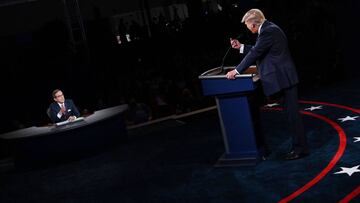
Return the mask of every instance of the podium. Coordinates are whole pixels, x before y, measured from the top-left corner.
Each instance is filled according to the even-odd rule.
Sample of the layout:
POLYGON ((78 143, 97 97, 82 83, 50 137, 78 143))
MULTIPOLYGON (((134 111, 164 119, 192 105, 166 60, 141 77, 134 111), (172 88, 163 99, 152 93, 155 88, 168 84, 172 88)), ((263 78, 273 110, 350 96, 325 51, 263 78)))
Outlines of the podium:
POLYGON ((235 80, 229 80, 225 77, 227 72, 235 68, 235 67, 214 68, 205 72, 199 76, 202 84, 203 92, 204 96, 215 96, 218 112, 225 148, 225 152, 218 160, 218 162, 214 165, 218 167, 229 166, 254 166, 259 160, 260 155, 256 144, 254 124, 248 97, 257 89, 259 77, 257 73, 256 66, 250 66, 244 73, 237 75, 235 80))

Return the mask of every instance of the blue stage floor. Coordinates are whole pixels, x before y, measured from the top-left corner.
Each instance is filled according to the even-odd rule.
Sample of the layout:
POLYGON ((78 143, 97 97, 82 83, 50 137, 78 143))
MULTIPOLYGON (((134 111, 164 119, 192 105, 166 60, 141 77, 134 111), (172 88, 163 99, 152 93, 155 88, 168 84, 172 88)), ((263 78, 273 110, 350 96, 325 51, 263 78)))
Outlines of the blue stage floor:
POLYGON ((360 136, 360 82, 354 81, 337 83, 325 88, 314 89, 313 91, 300 94, 304 122, 312 153, 303 159, 288 161, 282 160, 282 154, 290 149, 290 140, 280 111, 264 110, 261 114, 263 129, 272 151, 268 160, 260 162, 256 167, 238 167, 218 168, 212 167, 224 151, 222 137, 216 109, 175 120, 173 119, 130 130, 128 142, 114 148, 71 161, 63 161, 53 164, 20 168, 0 173, 0 202, 152 202, 211 202, 215 203, 264 202, 337 202, 347 198, 354 202, 360 202, 360 141, 356 142, 360 136), (348 116, 354 120, 343 121, 339 120, 348 116), (306 108, 318 108, 312 111, 306 108), (349 173, 338 173, 346 170, 349 173))

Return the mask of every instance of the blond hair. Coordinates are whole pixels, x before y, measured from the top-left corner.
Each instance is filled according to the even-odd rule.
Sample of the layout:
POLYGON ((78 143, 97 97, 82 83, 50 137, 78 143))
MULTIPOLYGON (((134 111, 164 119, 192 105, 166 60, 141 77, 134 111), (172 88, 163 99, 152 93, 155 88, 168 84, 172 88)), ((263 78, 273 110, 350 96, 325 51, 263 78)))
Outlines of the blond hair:
POLYGON ((265 17, 261 10, 257 9, 252 9, 247 12, 246 12, 241 21, 242 23, 246 22, 250 22, 254 24, 258 24, 258 25, 264 22, 265 18, 265 17))

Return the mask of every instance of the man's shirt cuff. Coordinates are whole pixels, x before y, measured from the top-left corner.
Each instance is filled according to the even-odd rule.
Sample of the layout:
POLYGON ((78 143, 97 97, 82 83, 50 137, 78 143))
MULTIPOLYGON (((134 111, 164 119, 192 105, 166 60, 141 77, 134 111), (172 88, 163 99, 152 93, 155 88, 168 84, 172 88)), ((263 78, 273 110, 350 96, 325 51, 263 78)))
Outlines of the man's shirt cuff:
POLYGON ((240 47, 239 51, 241 54, 244 53, 244 44, 241 44, 240 47))

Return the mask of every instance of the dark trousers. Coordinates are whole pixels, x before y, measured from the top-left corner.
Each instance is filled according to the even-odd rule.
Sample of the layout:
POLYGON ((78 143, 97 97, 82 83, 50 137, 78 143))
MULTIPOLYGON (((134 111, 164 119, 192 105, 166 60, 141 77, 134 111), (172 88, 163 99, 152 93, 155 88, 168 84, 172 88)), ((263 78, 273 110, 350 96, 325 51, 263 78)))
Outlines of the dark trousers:
POLYGON ((304 131, 304 127, 302 118, 299 112, 298 97, 297 85, 284 89, 280 92, 282 97, 281 98, 282 105, 284 109, 284 113, 288 124, 290 133, 292 137, 292 149, 300 153, 308 153, 309 149, 308 148, 307 139, 304 131))
POLYGON ((253 96, 254 97, 250 97, 250 102, 252 105, 252 112, 257 145, 259 149, 265 151, 269 150, 266 140, 262 131, 259 107, 260 107, 267 103, 273 103, 276 101, 280 100, 281 104, 283 107, 283 113, 286 120, 286 126, 288 126, 289 132, 291 136, 292 140, 292 149, 299 153, 308 153, 308 148, 307 139, 305 135, 302 117, 299 112, 298 95, 297 86, 291 86, 267 98, 263 94, 261 88, 258 88, 253 96))
POLYGON ((266 141, 266 139, 262 130, 260 111, 261 106, 262 106, 266 103, 266 99, 263 93, 263 91, 260 83, 258 88, 248 97, 251 111, 252 112, 252 116, 253 124, 257 147, 260 152, 261 153, 265 153, 270 151, 266 141))

